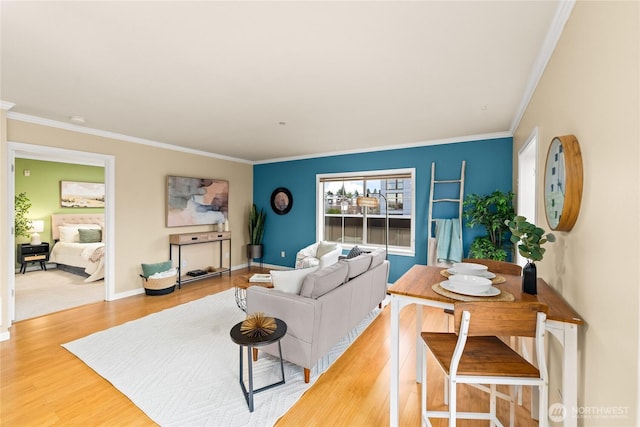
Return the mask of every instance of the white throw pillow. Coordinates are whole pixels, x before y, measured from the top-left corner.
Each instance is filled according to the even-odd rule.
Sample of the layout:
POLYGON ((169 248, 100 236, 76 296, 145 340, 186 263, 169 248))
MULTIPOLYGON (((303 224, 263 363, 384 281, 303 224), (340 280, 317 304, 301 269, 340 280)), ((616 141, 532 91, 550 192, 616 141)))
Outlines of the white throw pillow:
POLYGON ((306 276, 318 270, 318 267, 310 267, 312 268, 307 268, 292 270, 286 270, 282 271, 272 270, 270 271, 272 284, 275 289, 284 292, 294 294, 299 294, 304 280, 306 276))
POLYGON ((316 256, 318 259, 327 254, 333 251, 337 248, 337 243, 333 243, 321 241, 317 249, 316 256))

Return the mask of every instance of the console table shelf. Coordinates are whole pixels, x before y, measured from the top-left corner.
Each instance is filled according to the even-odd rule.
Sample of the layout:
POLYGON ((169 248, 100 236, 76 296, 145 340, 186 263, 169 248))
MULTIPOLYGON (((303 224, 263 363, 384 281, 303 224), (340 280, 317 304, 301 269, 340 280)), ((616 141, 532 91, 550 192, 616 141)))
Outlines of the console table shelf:
POLYGON ((169 235, 169 259, 172 260, 173 250, 173 246, 177 247, 178 257, 178 263, 177 267, 178 271, 178 289, 184 283, 188 283, 192 281, 204 279, 227 272, 231 274, 231 232, 201 232, 199 233, 191 233, 175 234, 169 235), (190 276, 182 273, 182 247, 187 245, 202 244, 204 243, 217 243, 219 246, 219 266, 212 269, 201 275, 195 276, 190 276), (229 254, 227 266, 223 266, 223 242, 229 241, 229 254))

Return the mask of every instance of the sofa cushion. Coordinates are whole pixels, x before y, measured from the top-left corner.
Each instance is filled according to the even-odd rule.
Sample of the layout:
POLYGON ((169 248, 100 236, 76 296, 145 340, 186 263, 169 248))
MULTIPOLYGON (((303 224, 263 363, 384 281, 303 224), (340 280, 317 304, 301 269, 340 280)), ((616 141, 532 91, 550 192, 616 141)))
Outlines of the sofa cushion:
POLYGON ((379 248, 370 253, 370 255, 372 258, 371 264, 369 268, 373 268, 381 264, 385 259, 386 252, 383 248, 379 248))
POLYGON ((363 273, 369 269, 371 264, 372 258, 369 254, 362 254, 354 258, 349 259, 345 259, 339 262, 345 263, 348 267, 348 279, 350 280, 358 276, 363 273))
POLYGON ((307 268, 292 270, 283 270, 279 271, 275 270, 270 270, 272 284, 275 289, 284 292, 294 294, 299 294, 304 280, 306 276, 318 270, 318 267, 310 267, 312 268, 307 268))
POLYGON ((328 266, 306 276, 304 280, 300 294, 301 296, 315 299, 321 296, 343 284, 347 279, 348 267, 345 263, 339 262, 328 266))
POLYGON ((325 255, 333 251, 337 248, 337 243, 336 243, 321 241, 318 246, 317 250, 316 251, 316 258, 320 258, 325 255))

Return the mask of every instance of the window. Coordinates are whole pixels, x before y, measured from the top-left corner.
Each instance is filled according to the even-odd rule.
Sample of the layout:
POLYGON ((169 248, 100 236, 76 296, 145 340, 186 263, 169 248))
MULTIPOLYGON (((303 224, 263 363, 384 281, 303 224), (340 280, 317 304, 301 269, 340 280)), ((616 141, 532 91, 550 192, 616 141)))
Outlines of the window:
POLYGON ((317 192, 318 202, 318 239, 340 243, 346 248, 356 245, 367 247, 385 247, 388 238, 389 253, 413 255, 415 227, 414 220, 414 169, 378 171, 338 174, 317 175, 318 188, 317 192), (358 197, 367 195, 378 200, 378 207, 357 206, 358 197))

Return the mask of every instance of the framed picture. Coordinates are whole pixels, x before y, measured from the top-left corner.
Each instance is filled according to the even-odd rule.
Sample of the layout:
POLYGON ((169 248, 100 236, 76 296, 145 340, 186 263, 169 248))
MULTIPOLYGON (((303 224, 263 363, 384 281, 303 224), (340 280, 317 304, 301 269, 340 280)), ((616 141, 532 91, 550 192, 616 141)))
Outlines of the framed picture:
POLYGON ((293 202, 293 198, 291 193, 287 188, 281 187, 274 190, 271 196, 271 206, 273 210, 277 214, 282 215, 287 214, 291 210, 293 202))
POLYGON ((76 182, 72 181, 60 181, 60 203, 61 207, 74 208, 105 208, 105 183, 76 182))
POLYGON ((173 176, 167 176, 166 187, 166 201, 167 227, 225 223, 228 218, 229 181, 206 178, 196 178, 173 176))

